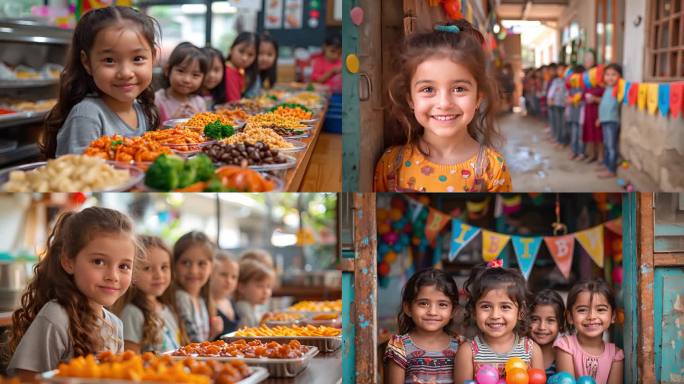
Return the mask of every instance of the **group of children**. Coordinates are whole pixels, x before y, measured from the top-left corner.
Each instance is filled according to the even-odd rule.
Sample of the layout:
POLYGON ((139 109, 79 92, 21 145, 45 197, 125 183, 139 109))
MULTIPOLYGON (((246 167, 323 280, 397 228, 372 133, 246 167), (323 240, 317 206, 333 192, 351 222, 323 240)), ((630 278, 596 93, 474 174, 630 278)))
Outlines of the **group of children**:
POLYGON ((181 236, 171 249, 158 237, 135 234, 131 219, 116 210, 91 206, 79 212, 61 214, 48 240, 47 252, 34 269, 34 276, 21 298, 21 307, 14 312, 7 353, 9 373, 28 379, 37 373, 51 370, 73 357, 107 350, 117 353, 126 350, 161 353, 174 350, 187 343, 214 340, 243 326, 256 326, 267 307, 276 278, 271 256, 263 250, 247 251, 237 260, 217 248, 204 233, 194 231, 181 236))
POLYGON ((467 298, 463 323, 459 326, 456 321, 459 305, 458 287, 453 279, 442 270, 428 269, 415 273, 408 281, 402 290, 402 306, 397 317, 399 333, 391 338, 384 355, 386 383, 463 383, 474 379, 479 369, 485 365, 491 365, 497 369, 501 377, 505 377, 505 366, 508 360, 515 357, 522 359, 529 367, 546 370, 547 377, 564 370, 574 377, 591 376, 598 384, 621 383, 624 355, 621 349, 603 340, 604 333, 616 319, 616 301, 611 287, 602 279, 592 279, 580 282, 572 287, 565 303, 556 291, 545 289, 532 296, 528 291, 525 279, 517 269, 504 268, 496 261, 472 269, 464 288, 467 298), (457 328, 470 328, 476 330, 475 336, 468 340, 457 336, 457 328))
POLYGON ((569 69, 563 64, 552 63, 538 69, 528 70, 523 81, 526 107, 529 114, 548 118, 549 137, 557 147, 571 147, 570 159, 578 161, 598 162, 596 169, 600 178, 616 177, 617 168, 620 122, 620 110, 617 95, 618 83, 622 73, 621 65, 613 63, 605 66, 602 75, 602 79, 597 79, 597 85, 588 86, 570 85, 567 79, 571 74, 581 75, 595 66, 592 52, 588 51, 585 55, 584 65, 575 65, 569 69))
POLYGON ((498 111, 499 93, 487 65, 488 59, 482 34, 465 19, 452 23, 436 26, 434 31, 413 34, 406 39, 400 54, 398 71, 389 86, 392 122, 397 133, 397 145, 389 147, 382 155, 375 168, 374 192, 420 191, 425 192, 506 192, 512 189, 510 174, 504 159, 497 149, 501 136, 495 124, 498 111))

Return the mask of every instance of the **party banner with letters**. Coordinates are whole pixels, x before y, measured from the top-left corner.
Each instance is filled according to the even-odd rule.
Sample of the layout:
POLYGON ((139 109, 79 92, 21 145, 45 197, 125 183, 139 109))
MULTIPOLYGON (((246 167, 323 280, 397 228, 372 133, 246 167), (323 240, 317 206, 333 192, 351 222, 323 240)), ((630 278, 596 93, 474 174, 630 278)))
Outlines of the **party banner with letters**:
POLYGON ((483 259, 486 261, 490 261, 497 258, 508 243, 511 236, 507 235, 498 233, 483 229, 482 228, 483 242, 483 259))
POLYGON ((535 261, 542 241, 542 237, 530 237, 512 236, 511 239, 518 263, 520 269, 526 279, 528 278, 533 267, 535 261))
POLYGON ((432 244, 437 235, 448 222, 451 217, 447 214, 432 208, 429 208, 429 212, 425 226, 425 234, 428 241, 432 244))
POLYGON ((574 235, 570 234, 571 235, 559 236, 552 236, 544 237, 545 243, 551 255, 560 271, 566 279, 569 279, 573 259, 575 239, 574 235))
POLYGON ((453 261, 464 246, 468 244, 480 232, 480 228, 469 225, 458 219, 452 219, 452 233, 450 250, 449 255, 449 261, 453 261))
POLYGON ((604 264, 604 251, 603 224, 592 228, 575 233, 575 237, 592 259, 599 267, 603 268, 604 264))

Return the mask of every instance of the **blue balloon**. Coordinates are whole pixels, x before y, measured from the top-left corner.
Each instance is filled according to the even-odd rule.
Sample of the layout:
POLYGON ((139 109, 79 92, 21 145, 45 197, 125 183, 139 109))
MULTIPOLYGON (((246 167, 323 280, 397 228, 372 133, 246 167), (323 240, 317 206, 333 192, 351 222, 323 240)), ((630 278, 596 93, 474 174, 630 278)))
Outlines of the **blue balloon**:
POLYGON ((381 243, 378 247, 378 251, 380 255, 382 255, 386 254, 389 250, 389 246, 385 243, 381 243))
POLYGON ((392 223, 391 227, 396 230, 401 230, 404 226, 404 225, 401 221, 397 221, 392 223))
POLYGON ((404 246, 398 242, 393 245, 392 248, 396 253, 401 252, 403 250, 404 246))
MULTIPOLYGON (((556 377, 554 382, 553 380, 553 384, 576 384, 574 377, 569 373, 564 371, 561 371, 551 377, 556 377)), ((548 380, 547 383, 548 384, 548 380)))
POLYGON ((581 376, 576 380, 576 384, 596 384, 596 381, 590 376, 581 376))

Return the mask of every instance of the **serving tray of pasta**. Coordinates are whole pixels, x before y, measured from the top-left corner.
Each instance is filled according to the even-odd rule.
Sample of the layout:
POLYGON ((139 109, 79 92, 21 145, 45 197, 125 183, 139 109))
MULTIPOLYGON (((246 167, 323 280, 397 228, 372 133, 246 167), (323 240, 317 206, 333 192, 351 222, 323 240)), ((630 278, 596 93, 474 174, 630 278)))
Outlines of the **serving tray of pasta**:
POLYGON ((243 328, 237 331, 222 336, 222 340, 229 342, 241 339, 250 340, 257 340, 263 342, 269 342, 274 341, 280 343, 288 343, 295 340, 303 345, 314 346, 324 353, 328 353, 333 352, 340 348, 342 341, 340 329, 326 326, 315 326, 313 325, 301 326, 295 324, 287 326, 277 326, 273 327, 265 326, 247 328, 243 328))

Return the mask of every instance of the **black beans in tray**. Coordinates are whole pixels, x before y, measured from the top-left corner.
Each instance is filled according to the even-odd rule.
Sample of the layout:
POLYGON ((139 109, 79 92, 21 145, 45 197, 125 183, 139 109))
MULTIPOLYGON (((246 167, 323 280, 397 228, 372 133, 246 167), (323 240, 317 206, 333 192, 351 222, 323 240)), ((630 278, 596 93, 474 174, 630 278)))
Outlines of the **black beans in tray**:
POLYGON ((204 147, 203 152, 207 154, 214 163, 220 163, 245 167, 253 165, 260 165, 279 164, 286 163, 287 159, 275 149, 270 149, 268 145, 259 141, 254 144, 247 143, 229 144, 222 142, 217 142, 204 147))

